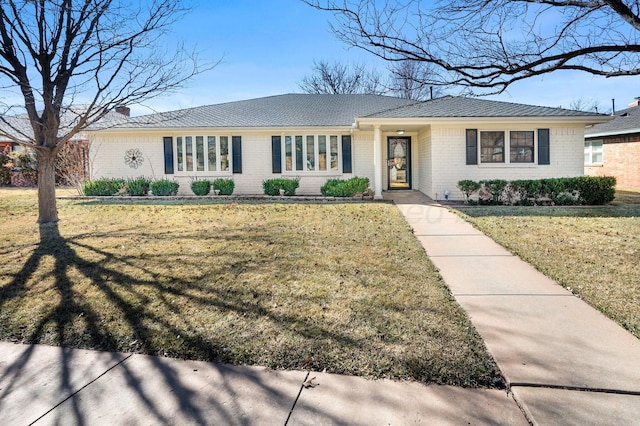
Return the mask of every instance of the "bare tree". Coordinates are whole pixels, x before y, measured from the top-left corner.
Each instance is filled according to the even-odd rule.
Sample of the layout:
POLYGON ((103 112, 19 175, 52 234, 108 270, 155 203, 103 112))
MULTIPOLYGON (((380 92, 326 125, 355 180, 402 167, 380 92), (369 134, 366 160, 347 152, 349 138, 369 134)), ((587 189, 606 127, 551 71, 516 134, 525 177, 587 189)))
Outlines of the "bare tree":
POLYGON ((391 74, 389 92, 398 97, 411 100, 422 101, 440 96, 441 90, 439 87, 434 88, 430 82, 433 81, 432 72, 427 63, 415 61, 405 60, 406 61, 393 62, 389 68, 391 74))
POLYGON ((55 159, 58 152, 77 133, 102 119, 118 105, 138 103, 180 87, 190 77, 213 66, 199 66, 197 57, 180 46, 166 51, 159 50, 160 38, 167 33, 174 22, 190 10, 178 0, 142 0, 135 2, 124 0, 5 0, 0 2, 0 88, 6 96, 13 91, 22 100, 18 103, 3 102, 4 111, 0 111, 0 134, 17 142, 35 149, 38 165, 38 223, 58 222, 55 195, 55 159), (72 108, 72 104, 82 101, 82 107, 72 108))
POLYGON ((367 67, 361 64, 349 65, 338 62, 331 63, 321 60, 314 63, 312 74, 305 76, 299 84, 299 88, 305 93, 322 94, 384 94, 387 90, 380 75, 374 70, 368 70, 367 67))
POLYGON ((591 98, 579 97, 571 100, 569 105, 569 109, 580 111, 597 112, 604 112, 600 107, 600 102, 591 98))
POLYGON ((337 20, 331 29, 346 43, 361 48, 389 61, 420 61, 434 66, 437 78, 428 84, 458 85, 475 94, 499 93, 516 81, 560 70, 577 70, 605 77, 640 75, 640 3, 636 0, 446 0, 436 2, 416 0, 408 0, 401 2, 369 0, 302 0, 315 8, 332 12, 337 20))

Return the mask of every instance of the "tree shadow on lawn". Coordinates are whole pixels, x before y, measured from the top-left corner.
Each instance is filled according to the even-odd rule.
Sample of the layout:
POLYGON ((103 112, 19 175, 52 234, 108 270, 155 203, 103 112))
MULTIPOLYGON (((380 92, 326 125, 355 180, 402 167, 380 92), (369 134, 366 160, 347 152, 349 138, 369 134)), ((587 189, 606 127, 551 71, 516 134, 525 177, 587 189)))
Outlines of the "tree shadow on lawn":
MULTIPOLYGON (((183 306, 174 303, 177 298, 186 299, 193 309, 215 309, 236 315, 263 318, 282 331, 296 334, 302 342, 322 342, 307 349, 296 349, 280 355, 301 358, 305 350, 311 354, 327 342, 364 351, 376 351, 376 345, 364 339, 355 339, 312 318, 265 308, 261 303, 247 303, 246 294, 235 294, 237 287, 222 294, 205 294, 210 289, 202 281, 182 282, 179 277, 173 276, 170 268, 158 270, 128 258, 124 253, 111 253, 86 240, 97 234, 82 234, 67 238, 62 236, 57 224, 44 224, 39 227, 40 241, 17 273, 13 274, 11 281, 0 289, 0 311, 30 292, 44 279, 50 284, 42 296, 50 299, 50 308, 35 312, 27 331, 16 339, 28 343, 47 343, 62 346, 147 354, 177 356, 185 352, 189 358, 220 362, 236 362, 225 347, 225 343, 206 333, 192 330, 184 323, 172 322, 140 301, 163 305, 163 312, 171 312, 178 316, 188 315, 183 306), (123 337, 111 328, 108 317, 85 297, 83 287, 97 292, 126 326, 125 336, 134 340, 123 342, 123 337), (158 330, 180 339, 180 353, 170 352, 162 341, 154 338, 158 330), (153 301, 145 294, 150 290, 154 292, 153 301), (43 276, 43 264, 48 262, 47 273, 43 276), (132 274, 131 267, 139 270, 141 274, 132 274)), ((202 424, 206 414, 198 404, 197 397, 173 370, 159 359, 153 363, 154 371, 172 391, 172 396, 193 422, 202 424)), ((72 379, 75 363, 63 348, 59 361, 59 394, 62 402, 70 398, 78 424, 86 423, 88 414, 73 396, 79 389, 72 379)), ((4 369, 0 391, 0 401, 14 390, 22 376, 36 359, 31 346, 11 365, 4 369)), ((141 404, 161 422, 167 421, 154 399, 141 385, 135 371, 130 371, 121 359, 122 354, 110 354, 125 373, 129 389, 134 391, 141 404)), ((226 265, 232 273, 256 266, 236 253, 229 253, 230 257, 237 256, 238 260, 226 265)), ((160 253, 155 261, 169 263, 177 258, 181 248, 176 246, 171 253, 160 253)), ((186 236, 179 233, 163 233, 153 237, 178 240, 186 236)), ((300 359, 299 368, 314 368, 312 354, 308 359, 300 359)), ((127 238, 127 230, 107 233, 101 237, 127 238)), ((241 239, 247 244, 245 235, 226 233, 225 239, 241 239)), ((299 299, 313 303, 313 295, 300 295, 299 299)), ((202 259, 194 258, 189 266, 195 267, 202 259)), ((403 310, 392 303, 384 309, 403 310)), ((265 235, 255 234, 255 240, 263 242, 265 235)), ((268 385, 257 383, 269 392, 268 385)), ((223 412, 228 408, 221 406, 217 410, 223 412)))
MULTIPOLYGON (((55 296, 58 300, 51 310, 36 313, 29 334, 17 339, 29 344, 44 342, 62 346, 106 350, 126 351, 120 338, 110 331, 108 320, 84 299, 78 280, 69 275, 73 268, 117 310, 114 315, 123 317, 135 343, 130 349, 138 353, 162 355, 165 348, 151 338, 158 328, 181 339, 181 351, 189 354, 190 358, 221 362, 230 362, 223 344, 199 333, 188 332, 147 308, 144 303, 134 303, 123 296, 123 291, 142 297, 143 288, 153 287, 160 293, 159 302, 169 311, 182 316, 181 307, 172 304, 171 297, 185 297, 198 308, 210 307, 235 312, 239 315, 255 315, 268 317, 283 327, 297 327, 302 335, 321 337, 352 346, 363 344, 342 335, 336 334, 316 324, 306 324, 298 317, 274 314, 258 306, 247 306, 240 297, 234 298, 233 294, 226 294, 224 299, 193 294, 187 290, 197 288, 199 283, 189 283, 186 290, 180 285, 169 284, 175 279, 133 264, 126 259, 82 242, 82 235, 67 239, 60 234, 57 224, 42 224, 39 229, 40 241, 30 256, 8 284, 0 289, 0 312, 10 302, 29 292, 34 280, 51 280, 55 296), (53 261, 50 273, 43 277, 37 275, 42 262, 53 261), (101 257, 100 261, 87 260, 77 253, 78 249, 91 252, 101 257), (126 272, 128 266, 136 266, 146 275, 143 279, 126 272)), ((180 399, 177 404, 195 423, 204 424, 203 413, 194 401, 195 395, 171 368, 158 359, 152 363, 156 367, 153 373, 161 376, 174 397, 180 399)), ((0 401, 14 390, 25 371, 30 365, 34 347, 29 347, 10 365, 3 366, 4 373, 0 379, 0 401)), ((63 349, 60 358, 59 395, 70 397, 78 390, 70 378, 74 364, 63 349)), ((119 364, 125 371, 128 383, 135 391, 141 403, 161 421, 166 421, 150 396, 145 393, 133 371, 127 371, 126 364, 119 364)), ((79 425, 86 422, 85 415, 75 401, 73 411, 79 425)), ((121 354, 112 354, 121 363, 121 354)), ((221 406, 217 410, 224 412, 226 408, 221 406)))

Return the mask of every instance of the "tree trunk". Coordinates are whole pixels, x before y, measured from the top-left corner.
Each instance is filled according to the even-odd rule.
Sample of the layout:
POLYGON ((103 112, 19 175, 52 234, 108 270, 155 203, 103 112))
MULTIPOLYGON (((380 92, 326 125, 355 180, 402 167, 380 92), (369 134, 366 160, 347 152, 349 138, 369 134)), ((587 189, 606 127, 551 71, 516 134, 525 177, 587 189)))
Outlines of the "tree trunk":
POLYGON ((55 223, 59 221, 56 203, 55 188, 55 165, 56 151, 49 148, 40 148, 36 150, 37 154, 38 172, 37 181, 38 179, 38 200, 39 210, 38 223, 55 223))

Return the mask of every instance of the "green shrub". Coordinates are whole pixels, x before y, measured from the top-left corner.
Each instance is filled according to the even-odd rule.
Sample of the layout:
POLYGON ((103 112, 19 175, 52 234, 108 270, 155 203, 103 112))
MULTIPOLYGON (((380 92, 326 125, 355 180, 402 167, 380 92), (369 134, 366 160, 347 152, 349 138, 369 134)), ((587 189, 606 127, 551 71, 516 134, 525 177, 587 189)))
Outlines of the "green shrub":
POLYGON ((200 196, 205 196, 209 194, 211 186, 211 182, 207 180, 196 180, 191 183, 191 189, 195 195, 200 196))
POLYGON ((609 176, 599 177, 591 176, 575 177, 575 188, 578 192, 581 200, 583 204, 592 205, 602 205, 610 203, 615 197, 615 192, 616 178, 609 176))
POLYGON ((83 186, 83 191, 86 196, 113 196, 118 194, 125 184, 125 179, 101 179, 90 181, 85 182, 83 186))
POLYGON ((234 190, 235 186, 233 179, 218 178, 214 180, 211 184, 211 186, 214 191, 217 190, 219 191, 219 195, 232 195, 234 190))
POLYGON ((512 197, 512 203, 523 205, 532 205, 536 203, 536 200, 542 197, 541 189, 543 188, 540 180, 514 180, 509 183, 507 190, 516 195, 515 197, 512 197))
POLYGON ((363 193, 368 189, 369 183, 369 179, 367 178, 354 177, 348 180, 336 179, 330 179, 320 188, 321 192, 324 196, 339 197, 351 197, 358 193, 363 193))
POLYGON ((483 180, 479 182, 484 190, 490 198, 489 199, 484 201, 490 201, 490 204, 497 205, 503 200, 503 192, 509 183, 505 180, 496 179, 492 180, 483 180))
POLYGON ((150 184, 150 189, 152 194, 156 196, 173 196, 177 194, 179 186, 177 182, 165 179, 155 181, 150 184))
POLYGON ((148 195, 150 186, 150 179, 143 177, 139 177, 137 178, 132 178, 127 180, 125 184, 126 193, 130 196, 144 196, 148 195))
POLYGON ((474 193, 480 189, 481 187, 480 183, 476 182, 472 180, 462 180, 458 182, 457 186, 462 192, 464 196, 466 202, 469 202, 469 197, 474 193))
POLYGON ((294 196, 298 187, 299 187, 299 179, 297 178, 295 179, 282 179, 281 182, 281 187, 284 191, 284 195, 287 196, 294 196))
POLYGON ((268 179, 262 182, 263 190, 265 195, 275 196, 280 195, 281 188, 284 192, 284 195, 289 196, 294 196, 296 191, 299 186, 299 178, 292 179, 284 178, 274 178, 272 179, 268 179))

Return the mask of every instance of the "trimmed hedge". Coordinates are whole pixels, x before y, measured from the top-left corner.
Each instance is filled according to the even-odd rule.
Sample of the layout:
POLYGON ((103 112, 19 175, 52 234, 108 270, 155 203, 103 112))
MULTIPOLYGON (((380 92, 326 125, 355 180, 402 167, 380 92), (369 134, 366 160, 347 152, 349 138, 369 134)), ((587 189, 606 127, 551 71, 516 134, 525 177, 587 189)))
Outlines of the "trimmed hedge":
POLYGON ((118 194, 125 185, 125 179, 97 179, 99 180, 88 181, 84 183, 83 188, 83 193, 87 196, 114 196, 118 194))
POLYGON ((211 187, 211 182, 207 180, 197 180, 192 182, 190 186, 193 193, 198 196, 205 196, 209 194, 211 187))
POLYGON ((156 196, 174 196, 178 193, 179 185, 176 181, 170 181, 166 179, 155 181, 150 184, 150 189, 152 194, 156 196))
POLYGON ((211 183, 211 187, 214 191, 217 190, 219 191, 219 195, 232 195, 234 190, 235 186, 233 179, 218 178, 211 183))
POLYGON ((458 182, 458 187, 463 193, 467 202, 472 203, 469 197, 474 194, 478 194, 478 204, 536 205, 546 203, 551 203, 555 205, 603 205, 609 203, 615 198, 616 177, 609 177, 582 176, 570 178, 555 178, 535 180, 516 180, 509 182, 502 180, 487 180, 476 182, 469 180, 462 180, 458 182))
POLYGON ((320 188, 321 192, 324 196, 341 197, 351 197, 359 193, 364 193, 369 188, 369 179, 367 178, 354 177, 348 180, 336 179, 330 179, 320 188))
POLYGON ((282 178, 275 178, 266 180, 262 183, 264 195, 276 196, 280 195, 280 190, 283 190, 285 196, 294 196, 296 191, 299 186, 299 178, 292 179, 282 178))

